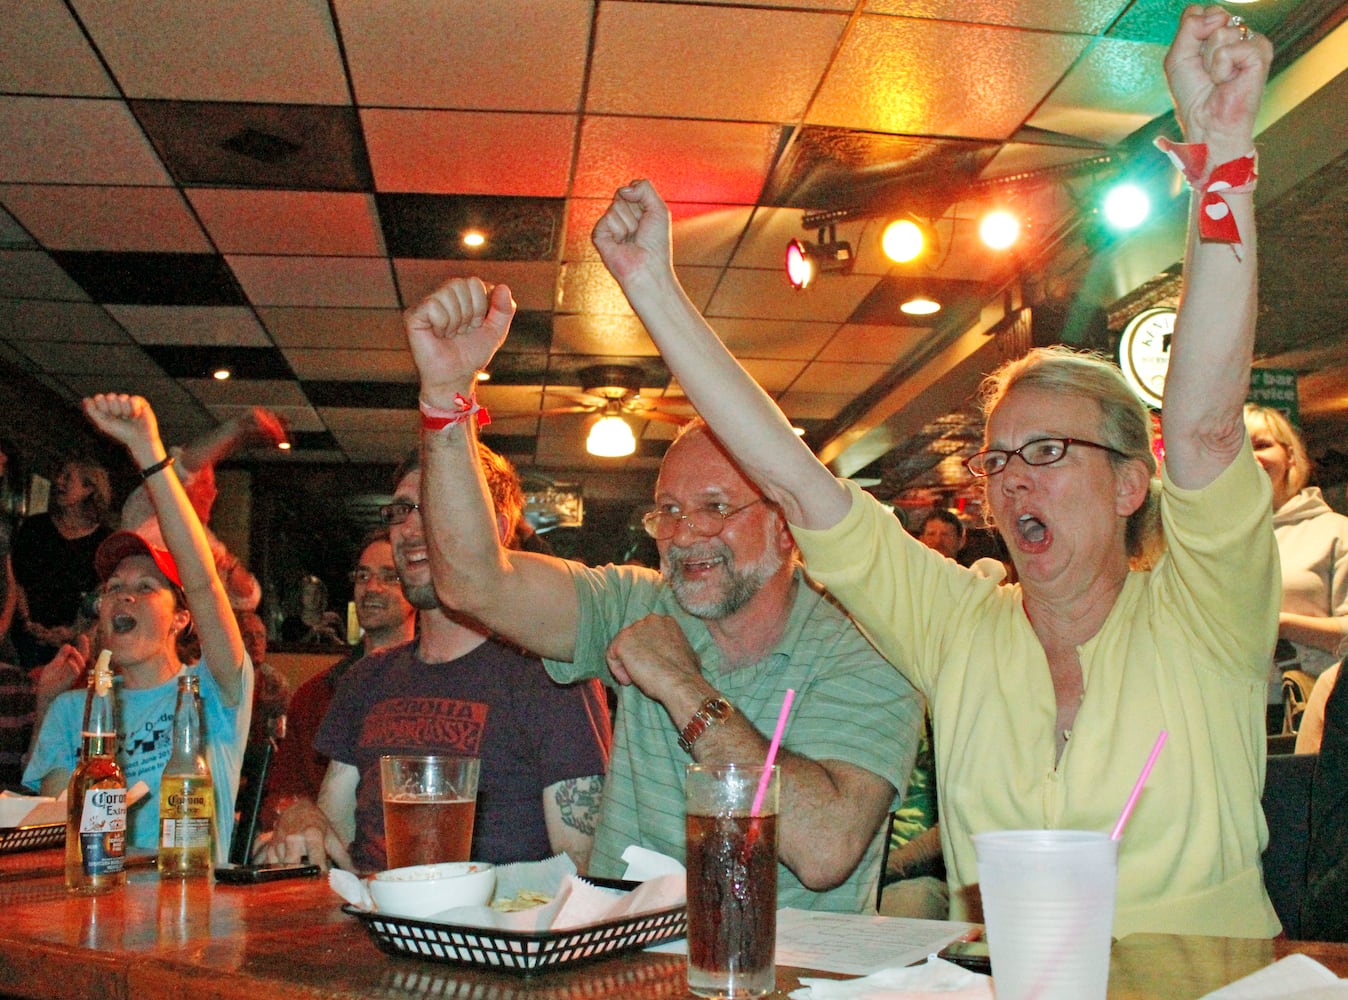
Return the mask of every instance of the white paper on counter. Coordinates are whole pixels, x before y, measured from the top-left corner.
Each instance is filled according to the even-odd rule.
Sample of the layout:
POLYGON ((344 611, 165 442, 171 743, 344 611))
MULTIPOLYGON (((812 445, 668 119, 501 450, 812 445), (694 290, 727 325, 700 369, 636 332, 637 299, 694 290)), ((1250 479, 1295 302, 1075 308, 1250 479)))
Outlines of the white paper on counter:
POLYGON ((1313 959, 1303 954, 1292 954, 1269 966, 1206 995, 1202 1000, 1321 1000, 1343 1000, 1348 997, 1348 980, 1340 980, 1328 969, 1313 959))
POLYGON ((789 993, 790 1000, 920 1000, 994 1000, 992 979, 933 956, 919 966, 887 968, 858 979, 833 980, 801 978, 802 987, 789 993))
MULTIPOLYGON (((970 923, 891 917, 863 914, 843 914, 784 908, 777 912, 777 937, 775 958, 778 965, 860 976, 888 968, 905 966, 921 961, 950 943, 966 936, 977 926, 970 923)), ((686 955, 686 940, 680 939, 653 946, 650 951, 686 955)))

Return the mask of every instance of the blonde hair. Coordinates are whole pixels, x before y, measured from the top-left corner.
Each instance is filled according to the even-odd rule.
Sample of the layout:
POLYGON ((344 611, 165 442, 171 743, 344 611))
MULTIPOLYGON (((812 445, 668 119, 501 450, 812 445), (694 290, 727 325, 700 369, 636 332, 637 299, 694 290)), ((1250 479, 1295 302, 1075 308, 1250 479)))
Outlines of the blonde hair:
MULTIPOLYGON (((1153 444, 1151 413, 1128 385, 1118 367, 1100 355, 1057 345, 1033 349, 1022 357, 1007 362, 985 378, 979 390, 979 399, 985 421, 1012 390, 1018 387, 1041 389, 1091 400, 1101 409, 1101 442, 1120 453, 1109 456, 1115 466, 1134 460, 1142 462, 1151 476, 1147 498, 1128 519, 1125 534, 1126 551, 1135 568, 1149 568, 1165 548, 1160 518, 1160 484, 1153 444)), ((984 499, 985 516, 991 525, 990 508, 984 499)), ((986 493, 987 479, 980 482, 986 493)))
POLYGON ((1281 410, 1248 402, 1244 408, 1244 417, 1247 430, 1252 435, 1255 427, 1261 424, 1271 437, 1287 450, 1290 460, 1287 472, 1287 484, 1290 497, 1298 494, 1309 482, 1314 467, 1302 438, 1281 410))

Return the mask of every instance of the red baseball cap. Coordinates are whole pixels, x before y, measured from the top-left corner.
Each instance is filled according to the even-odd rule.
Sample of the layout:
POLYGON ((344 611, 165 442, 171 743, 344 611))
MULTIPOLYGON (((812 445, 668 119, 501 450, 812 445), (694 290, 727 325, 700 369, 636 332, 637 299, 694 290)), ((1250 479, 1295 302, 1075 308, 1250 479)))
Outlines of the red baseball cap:
POLYGON ((181 590, 182 586, 175 560, 168 551, 151 546, 142 536, 130 531, 117 531, 104 540, 97 549, 94 562, 99 581, 104 583, 116 570, 122 559, 136 555, 148 555, 167 579, 181 590))

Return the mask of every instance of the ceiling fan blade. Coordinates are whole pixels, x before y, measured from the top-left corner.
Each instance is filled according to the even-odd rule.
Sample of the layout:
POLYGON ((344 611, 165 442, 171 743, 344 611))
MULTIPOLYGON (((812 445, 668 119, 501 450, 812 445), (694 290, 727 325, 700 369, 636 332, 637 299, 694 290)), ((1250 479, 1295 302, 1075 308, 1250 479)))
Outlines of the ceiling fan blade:
POLYGON ((492 422, 529 419, 567 414, 592 412, 593 407, 577 405, 569 407, 560 407, 512 413, 497 414, 491 413, 492 422))

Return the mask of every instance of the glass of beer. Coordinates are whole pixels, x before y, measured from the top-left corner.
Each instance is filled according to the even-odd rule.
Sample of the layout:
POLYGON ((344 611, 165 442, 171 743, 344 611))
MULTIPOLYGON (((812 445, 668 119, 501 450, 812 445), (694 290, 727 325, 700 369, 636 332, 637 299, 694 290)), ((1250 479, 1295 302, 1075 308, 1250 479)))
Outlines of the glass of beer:
POLYGON ((690 764, 686 773, 686 836, 688 987, 696 996, 738 999, 763 996, 775 990, 775 918, 777 906, 777 848, 778 768, 772 767, 756 814, 752 808, 765 769, 760 766, 690 764))
POLYGON ((381 781, 388 868, 470 860, 480 762, 477 758, 437 755, 385 755, 380 757, 381 781))

